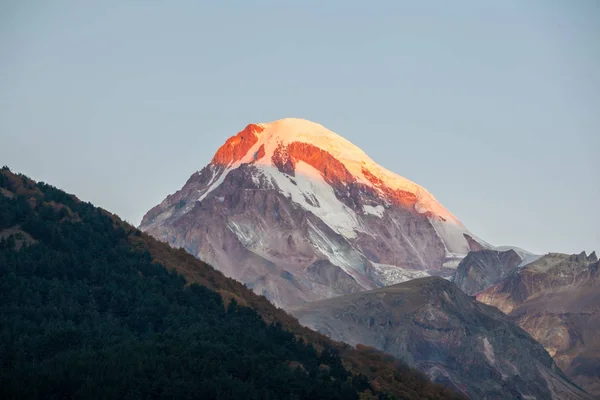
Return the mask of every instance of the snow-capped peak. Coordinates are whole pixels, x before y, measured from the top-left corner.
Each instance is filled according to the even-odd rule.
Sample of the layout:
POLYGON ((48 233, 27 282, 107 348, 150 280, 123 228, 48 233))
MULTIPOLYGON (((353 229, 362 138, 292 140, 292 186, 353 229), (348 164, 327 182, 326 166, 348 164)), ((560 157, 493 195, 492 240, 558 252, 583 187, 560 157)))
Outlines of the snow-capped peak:
POLYGON ((279 305, 293 305, 380 286, 431 274, 448 277, 459 262, 471 249, 490 246, 482 243, 422 187, 380 166, 354 144, 321 125, 302 119, 288 118, 268 123, 250 124, 220 147, 209 165, 190 177, 182 189, 171 195, 147 213, 140 228, 178 247, 185 247, 229 275, 246 283, 279 305))
MULTIPOLYGON (((276 165, 275 160, 282 155, 285 159, 281 161, 282 165, 290 156, 289 151, 313 152, 316 147, 340 163, 356 182, 369 186, 381 192, 414 194, 415 199, 413 207, 418 213, 428 213, 445 221, 461 226, 460 221, 439 203, 427 190, 413 182, 386 169, 377 164, 361 149, 346 139, 321 125, 304 119, 294 118, 287 118, 267 123, 251 124, 226 142, 216 153, 212 163, 227 166, 230 170, 242 164, 253 163, 260 165, 276 165), (306 144, 312 146, 308 149, 289 149, 295 144, 306 144)), ((310 159, 322 157, 324 155, 304 154, 301 157, 310 159)), ((290 158, 294 161, 300 158, 299 154, 292 154, 290 158)), ((310 160, 302 160, 310 164, 310 160)))

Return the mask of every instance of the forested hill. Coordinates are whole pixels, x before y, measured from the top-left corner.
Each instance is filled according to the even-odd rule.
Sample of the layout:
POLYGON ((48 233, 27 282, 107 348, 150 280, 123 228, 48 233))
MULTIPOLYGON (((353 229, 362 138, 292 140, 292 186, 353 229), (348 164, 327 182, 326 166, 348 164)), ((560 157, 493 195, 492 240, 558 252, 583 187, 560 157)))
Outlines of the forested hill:
POLYGON ((395 397, 405 399, 460 399, 457 395, 429 382, 419 373, 369 348, 352 349, 299 326, 295 320, 246 288, 184 252, 155 241, 109 213, 44 183, 37 183, 4 167, 0 173, 0 397, 6 399, 134 398, 225 399, 358 399, 395 397))

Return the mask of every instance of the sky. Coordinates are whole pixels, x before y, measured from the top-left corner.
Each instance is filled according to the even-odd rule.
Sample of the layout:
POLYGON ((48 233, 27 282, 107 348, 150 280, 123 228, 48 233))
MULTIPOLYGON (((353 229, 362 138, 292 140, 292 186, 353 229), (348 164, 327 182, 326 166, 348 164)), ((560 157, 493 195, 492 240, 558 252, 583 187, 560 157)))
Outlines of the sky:
POLYGON ((43 180, 117 214, 137 226, 146 211, 183 186, 190 175, 207 164, 220 145, 251 122, 267 122, 286 117, 304 118, 320 123, 359 146, 379 164, 425 187, 476 235, 495 245, 515 245, 536 253, 600 251, 600 4, 597 0, 413 1, 347 1, 306 0, 301 2, 233 0, 227 1, 0 1, 0 163, 37 180, 43 180))

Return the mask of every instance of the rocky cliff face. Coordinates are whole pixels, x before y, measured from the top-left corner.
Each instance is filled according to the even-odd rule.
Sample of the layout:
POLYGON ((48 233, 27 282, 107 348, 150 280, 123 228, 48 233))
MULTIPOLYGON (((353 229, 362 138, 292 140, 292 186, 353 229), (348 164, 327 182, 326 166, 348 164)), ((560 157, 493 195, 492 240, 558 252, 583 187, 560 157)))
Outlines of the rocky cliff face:
POLYGON ((589 256, 583 253, 577 255, 549 254, 510 275, 477 295, 479 301, 497 307, 540 342, 570 378, 595 396, 600 396, 600 285, 599 262, 594 252, 589 256))
POLYGON ((252 124, 227 141, 217 152, 209 165, 191 176, 183 188, 149 211, 143 219, 140 229, 174 246, 181 247, 262 294, 280 307, 290 307, 308 302, 393 284, 417 277, 433 275, 452 276, 455 267, 471 248, 489 246, 473 235, 424 188, 379 166, 353 144, 318 124, 299 119, 286 119, 266 124, 252 124))
POLYGON ((471 295, 479 292, 502 279, 518 268, 522 261, 521 257, 513 250, 501 251, 485 249, 486 250, 474 251, 470 252, 459 264, 453 278, 453 282, 464 292, 471 295))
POLYGON ((355 345, 360 343, 377 348, 402 359, 424 372, 435 381, 449 386, 473 399, 591 399, 589 395, 570 382, 542 346, 495 308, 484 305, 459 290, 454 284, 437 277, 427 277, 375 290, 317 302, 300 307, 291 312, 306 326, 319 331, 334 339, 355 345))

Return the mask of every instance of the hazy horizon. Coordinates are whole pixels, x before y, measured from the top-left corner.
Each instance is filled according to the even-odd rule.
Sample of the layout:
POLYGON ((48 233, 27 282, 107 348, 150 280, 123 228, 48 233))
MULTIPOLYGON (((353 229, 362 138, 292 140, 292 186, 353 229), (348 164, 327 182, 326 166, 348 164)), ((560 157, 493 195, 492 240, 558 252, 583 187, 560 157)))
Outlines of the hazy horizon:
POLYGON ((343 7, 312 1, 291 5, 271 1, 214 3, 194 2, 128 4, 108 1, 101 4, 70 1, 0 4, 0 48, 5 60, 0 66, 0 164, 56 186, 108 210, 137 225, 144 213, 182 186, 191 174, 205 166, 222 143, 250 123, 297 117, 314 121, 350 140, 381 165, 425 187, 473 233, 494 245, 514 245, 536 253, 600 251, 600 168, 598 164, 600 130, 600 3, 593 1, 512 1, 486 5, 475 1, 417 3, 388 1, 369 3, 345 2, 343 7))

